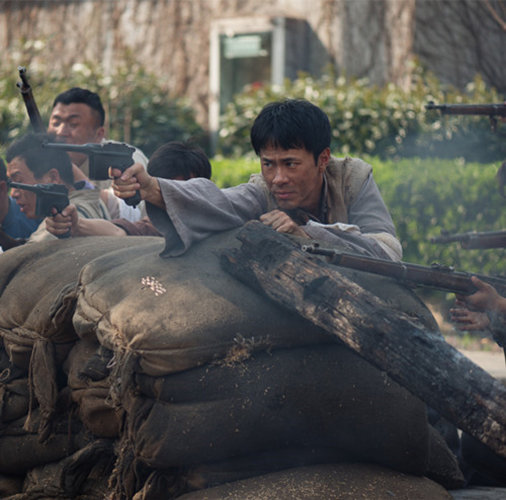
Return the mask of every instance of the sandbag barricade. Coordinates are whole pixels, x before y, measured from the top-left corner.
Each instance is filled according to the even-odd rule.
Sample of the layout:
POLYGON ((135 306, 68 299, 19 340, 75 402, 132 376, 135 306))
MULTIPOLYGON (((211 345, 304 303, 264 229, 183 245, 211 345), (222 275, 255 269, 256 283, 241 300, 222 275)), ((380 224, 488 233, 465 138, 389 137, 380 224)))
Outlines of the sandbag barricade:
MULTIPOLYGON (((219 263, 220 249, 238 246, 234 230, 205 240, 179 258, 161 258, 159 243, 149 248, 132 247, 108 253, 85 265, 80 276, 79 293, 73 320, 75 331, 84 340, 95 342, 110 352, 110 397, 118 412, 125 414, 125 425, 121 431, 118 459, 112 480, 117 498, 133 498, 144 486, 144 482, 158 473, 168 499, 191 489, 189 477, 201 466, 219 469, 219 464, 236 459, 244 461, 245 471, 255 469, 255 458, 295 448, 294 463, 284 459, 284 466, 306 465, 299 458, 312 455, 307 450, 333 449, 336 460, 369 461, 416 475, 431 474, 429 464, 438 464, 447 470, 439 476, 440 481, 458 485, 462 478, 453 457, 442 440, 436 440, 427 422, 425 405, 341 344, 336 339, 307 321, 282 309, 225 273, 219 263), (430 456, 440 452, 439 461, 430 456)), ((365 287, 387 299, 391 305, 426 322, 428 329, 436 330, 436 323, 422 302, 407 289, 388 279, 353 271, 342 271, 365 287)), ((210 485, 203 479, 201 487, 210 485)))
POLYGON ((7 498, 8 489, 24 481, 24 475, 38 467, 43 467, 48 463, 57 463, 95 439, 80 419, 75 418, 66 377, 62 367, 68 354, 80 340, 72 325, 78 277, 84 264, 109 251, 131 245, 148 245, 161 239, 139 238, 126 239, 102 238, 80 238, 29 244, 12 249, 0 255, 0 474, 2 478, 0 496, 7 498))

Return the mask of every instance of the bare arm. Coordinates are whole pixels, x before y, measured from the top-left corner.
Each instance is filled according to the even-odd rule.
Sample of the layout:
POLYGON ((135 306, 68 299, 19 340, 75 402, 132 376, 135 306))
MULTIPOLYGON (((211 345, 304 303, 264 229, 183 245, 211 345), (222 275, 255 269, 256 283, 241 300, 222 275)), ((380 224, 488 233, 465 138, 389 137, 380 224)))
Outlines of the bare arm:
POLYGON ((46 218, 46 229, 52 234, 56 236, 64 234, 70 229, 73 237, 83 236, 126 236, 126 232, 121 228, 111 222, 104 219, 86 219, 79 216, 75 205, 71 204, 66 207, 61 213, 54 216, 46 218))

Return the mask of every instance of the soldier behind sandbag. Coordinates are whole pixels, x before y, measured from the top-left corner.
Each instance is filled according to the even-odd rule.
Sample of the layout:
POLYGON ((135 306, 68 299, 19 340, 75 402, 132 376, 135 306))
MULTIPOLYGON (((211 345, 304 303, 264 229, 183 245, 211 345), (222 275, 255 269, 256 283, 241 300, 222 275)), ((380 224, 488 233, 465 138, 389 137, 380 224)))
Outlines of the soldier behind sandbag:
POLYGON ((20 245, 24 243, 36 229, 40 223, 40 219, 31 220, 22 213, 18 205, 13 198, 9 196, 9 188, 7 182, 7 172, 4 160, 0 157, 0 246, 4 252, 9 249, 20 245))
MULTIPOLYGON (((89 90, 78 87, 75 87, 61 93, 55 98, 49 121, 48 132, 55 135, 57 142, 81 145, 88 143, 95 143, 112 142, 105 138, 105 112, 99 95, 89 90)), ((121 217, 133 221, 139 220, 144 215, 142 206, 134 208, 115 197, 109 188, 110 181, 92 181, 92 184, 98 188, 102 189, 101 196, 113 218, 121 217)), ((74 171, 76 181, 89 179, 89 162, 86 154, 70 152, 69 156, 76 167, 74 171)), ((143 152, 136 148, 133 157, 136 162, 146 167, 148 161, 143 152)))
MULTIPOLYGON (((53 136, 46 134, 39 134, 29 133, 17 140, 9 146, 6 154, 7 164, 7 175, 11 182, 30 185, 41 184, 50 184, 63 185, 67 188, 69 200, 78 207, 81 216, 89 218, 110 218, 108 210, 100 197, 99 191, 94 189, 76 189, 73 176, 72 164, 68 155, 65 151, 54 150, 42 147, 44 143, 53 140, 53 136)), ((37 195, 33 192, 24 189, 12 187, 11 195, 18 205, 21 211, 30 219, 38 219, 37 208, 37 195)), ((30 235, 28 242, 39 241, 56 238, 46 230, 46 221, 42 221, 35 232, 30 235)))

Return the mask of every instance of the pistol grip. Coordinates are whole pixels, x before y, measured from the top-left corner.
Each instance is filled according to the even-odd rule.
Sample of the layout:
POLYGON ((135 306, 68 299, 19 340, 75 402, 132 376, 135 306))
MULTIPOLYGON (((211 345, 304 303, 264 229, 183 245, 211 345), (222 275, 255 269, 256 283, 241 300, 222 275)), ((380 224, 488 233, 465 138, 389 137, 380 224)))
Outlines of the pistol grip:
POLYGON ((141 200, 140 192, 138 191, 135 192, 137 193, 133 196, 129 198, 125 199, 126 204, 135 208, 140 202, 141 200))
POLYGON ((64 239, 69 238, 71 237, 71 233, 70 229, 65 233, 57 236, 59 240, 60 239, 64 239))

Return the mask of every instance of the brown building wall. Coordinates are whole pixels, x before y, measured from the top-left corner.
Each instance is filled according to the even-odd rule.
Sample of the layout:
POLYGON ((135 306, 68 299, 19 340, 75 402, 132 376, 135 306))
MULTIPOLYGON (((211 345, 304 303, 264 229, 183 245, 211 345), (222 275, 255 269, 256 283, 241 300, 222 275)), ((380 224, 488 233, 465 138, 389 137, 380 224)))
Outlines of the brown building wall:
POLYGON ((202 123, 207 123, 209 103, 209 45, 211 24, 217 20, 236 17, 277 16, 306 20, 311 37, 307 35, 304 47, 306 69, 317 75, 330 64, 340 73, 368 78, 375 83, 393 82, 402 83, 408 74, 406 62, 411 56, 412 22, 416 0, 273 0, 269 3, 259 0, 38 0, 0 1, 0 50, 11 58, 14 65, 43 65, 50 70, 68 67, 76 62, 91 61, 101 65, 106 72, 128 50, 151 71, 160 75, 170 94, 187 96, 191 99, 202 123), (46 44, 32 61, 16 61, 16 51, 25 40, 42 40, 46 44))

